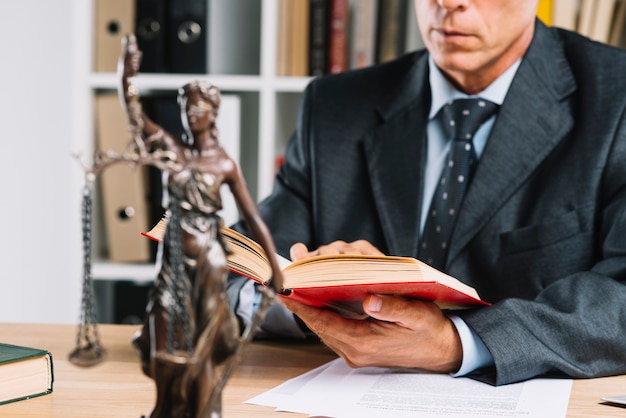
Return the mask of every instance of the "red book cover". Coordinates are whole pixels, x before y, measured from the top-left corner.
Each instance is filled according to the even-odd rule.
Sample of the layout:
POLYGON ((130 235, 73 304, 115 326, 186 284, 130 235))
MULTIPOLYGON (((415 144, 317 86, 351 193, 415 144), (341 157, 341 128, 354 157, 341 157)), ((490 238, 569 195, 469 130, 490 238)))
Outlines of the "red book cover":
POLYGON ((349 19, 349 0, 331 0, 329 20, 330 21, 329 34, 328 69, 328 73, 338 73, 348 69, 348 41, 349 19))
POLYGON ((361 317, 365 315, 362 309, 362 301, 369 294, 391 295, 434 302, 442 309, 460 309, 490 305, 489 303, 437 282, 399 282, 393 283, 360 284, 332 286, 312 287, 293 289, 287 297, 292 298, 308 305, 319 308, 326 307, 333 309, 349 317, 361 317))

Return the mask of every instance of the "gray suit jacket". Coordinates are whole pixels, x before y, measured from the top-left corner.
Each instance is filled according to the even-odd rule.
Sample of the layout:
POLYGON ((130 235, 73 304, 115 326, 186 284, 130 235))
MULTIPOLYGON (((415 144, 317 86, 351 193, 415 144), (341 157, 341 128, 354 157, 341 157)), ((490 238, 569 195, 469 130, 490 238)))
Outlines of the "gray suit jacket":
MULTIPOLYGON (((538 21, 534 40, 522 62, 503 103, 462 208, 451 242, 446 272, 471 285, 494 306, 460 313, 468 325, 481 337, 495 360, 495 370, 486 370, 481 377, 499 385, 553 372, 579 378, 626 373, 626 53, 588 40, 573 33, 546 27, 538 21)), ((336 240, 367 239, 388 254, 416 256, 423 184, 427 116, 430 104, 427 52, 420 51, 383 65, 316 79, 306 88, 299 113, 296 131, 287 148, 285 164, 280 168, 272 195, 260 205, 261 213, 274 235, 279 251, 286 255, 291 244, 300 240, 312 248, 336 240)))

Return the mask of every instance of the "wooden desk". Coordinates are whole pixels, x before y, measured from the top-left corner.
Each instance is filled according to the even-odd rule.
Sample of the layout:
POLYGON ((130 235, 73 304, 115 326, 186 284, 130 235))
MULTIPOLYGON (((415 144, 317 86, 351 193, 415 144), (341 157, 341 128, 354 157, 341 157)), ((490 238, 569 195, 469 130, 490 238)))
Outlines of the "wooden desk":
MULTIPOLYGON (((128 342, 138 327, 122 325, 102 325, 98 327, 102 344, 107 351, 106 361, 91 368, 78 368, 67 360, 68 353, 75 347, 76 325, 20 324, 0 324, 0 339, 4 342, 47 349, 52 351, 55 375, 54 390, 52 394, 0 406, 0 417, 41 418, 51 417, 68 418, 138 418, 150 412, 154 402, 154 383, 140 372, 137 354, 128 342)), ((255 342, 249 346, 243 359, 236 369, 223 394, 224 408, 223 414, 225 418, 250 417, 303 417, 306 415, 273 412, 273 408, 242 404, 247 400, 289 379, 336 358, 334 354, 319 344, 255 342)), ((600 396, 626 393, 626 375, 606 378, 574 381, 567 417, 626 417, 626 409, 603 405, 600 401, 600 396)))

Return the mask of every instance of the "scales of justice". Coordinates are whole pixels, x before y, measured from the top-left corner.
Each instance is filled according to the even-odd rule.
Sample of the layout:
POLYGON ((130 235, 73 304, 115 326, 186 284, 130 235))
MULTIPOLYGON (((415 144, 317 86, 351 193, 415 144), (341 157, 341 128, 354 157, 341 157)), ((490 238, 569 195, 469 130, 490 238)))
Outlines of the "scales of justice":
POLYGON ((181 138, 174 137, 144 113, 135 81, 141 63, 142 53, 133 34, 122 39, 122 52, 118 63, 119 95, 129 121, 129 141, 124 151, 103 150, 97 151, 92 166, 83 165, 85 176, 82 207, 83 254, 83 289, 80 320, 75 349, 69 355, 70 361, 81 366, 91 366, 103 360, 106 354, 98 338, 91 271, 91 239, 93 186, 97 176, 113 164, 150 165, 164 172, 163 192, 168 197, 166 230, 157 255, 157 275, 152 286, 143 324, 131 341, 140 355, 142 371, 156 382, 156 403, 149 418, 216 418, 222 416, 221 399, 222 391, 231 373, 282 284, 282 275, 275 256, 276 251, 269 231, 259 215, 239 167, 220 146, 215 124, 220 102, 219 89, 205 81, 194 81, 180 88, 178 94, 181 118, 186 134, 181 138), (221 235, 222 220, 217 213, 222 207, 219 188, 224 185, 230 189, 251 232, 269 256, 273 272, 271 286, 263 289, 262 303, 252 323, 242 332, 229 306, 226 291, 228 247, 221 235))

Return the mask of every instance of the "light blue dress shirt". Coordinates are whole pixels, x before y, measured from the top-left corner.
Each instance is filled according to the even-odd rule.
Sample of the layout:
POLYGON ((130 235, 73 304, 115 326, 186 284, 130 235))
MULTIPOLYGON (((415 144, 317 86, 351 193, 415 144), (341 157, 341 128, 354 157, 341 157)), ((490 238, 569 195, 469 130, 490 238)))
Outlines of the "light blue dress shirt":
MULTIPOLYGON (((420 231, 423 231, 429 206, 444 165, 452 140, 445 137, 440 121, 435 117, 441 108, 447 103, 456 99, 472 97, 480 97, 499 105, 502 104, 521 61, 520 59, 484 90, 476 95, 470 96, 456 89, 445 77, 435 64, 433 60, 429 57, 429 79, 431 91, 431 106, 427 128, 427 160, 425 172, 424 196, 420 224, 420 231)), ((449 315, 461 338, 463 353, 463 359, 461 367, 453 376, 463 376, 481 367, 493 365, 493 358, 482 341, 467 325, 462 319, 455 315, 449 315)), ((485 122, 478 130, 474 136, 473 142, 477 158, 480 159, 487 142, 488 137, 496 118, 496 114, 485 122)))

